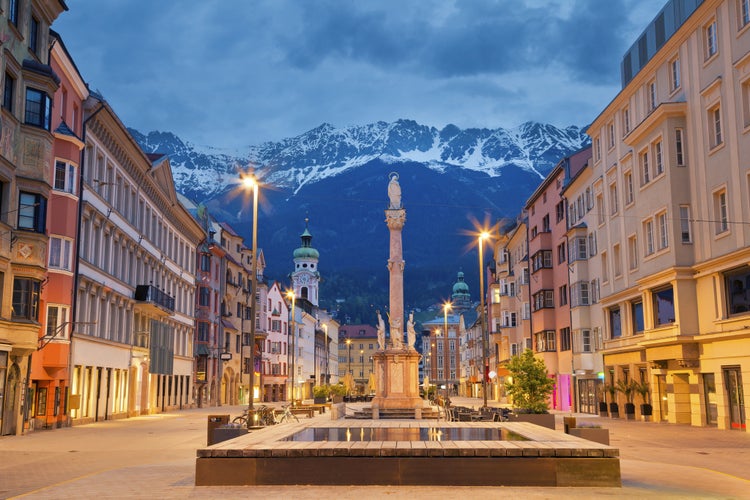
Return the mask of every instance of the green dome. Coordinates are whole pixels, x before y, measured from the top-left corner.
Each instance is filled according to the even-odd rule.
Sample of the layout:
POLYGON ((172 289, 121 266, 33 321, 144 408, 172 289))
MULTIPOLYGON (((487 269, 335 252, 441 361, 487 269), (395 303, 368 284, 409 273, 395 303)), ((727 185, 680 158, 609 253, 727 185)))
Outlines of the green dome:
POLYGON ((453 289, 453 294, 469 294, 469 287, 464 281, 464 272, 458 272, 458 281, 454 284, 453 289))
POLYGON ((315 248, 309 247, 301 247, 294 250, 293 255, 295 259, 319 259, 319 252, 315 248))
POLYGON ((306 226, 304 232, 301 234, 302 246, 293 251, 293 255, 295 259, 319 259, 319 253, 316 249, 311 246, 312 236, 307 227, 308 218, 306 220, 306 226))

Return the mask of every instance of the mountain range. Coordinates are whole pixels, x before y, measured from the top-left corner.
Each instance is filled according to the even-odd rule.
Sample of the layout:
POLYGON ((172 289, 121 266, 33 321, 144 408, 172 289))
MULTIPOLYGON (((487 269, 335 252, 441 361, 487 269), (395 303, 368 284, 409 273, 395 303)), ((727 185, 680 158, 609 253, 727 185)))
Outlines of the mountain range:
MULTIPOLYGON (((177 190, 188 197, 207 206, 212 217, 226 221, 249 240, 252 216, 246 197, 239 195, 239 173, 251 167, 262 183, 257 240, 265 252, 268 276, 288 283, 287 275, 292 271, 292 256, 308 218, 314 246, 320 251, 321 301, 330 307, 354 300, 353 294, 361 294, 375 301, 387 300, 388 231, 384 222, 389 172, 398 172, 408 218, 403 233, 406 306, 416 307, 448 298, 458 270, 465 270, 473 295, 477 298, 478 262, 469 232, 480 222, 494 223, 503 218, 515 218, 530 195, 560 159, 588 145, 588 138, 579 126, 563 128, 531 121, 512 129, 460 129, 452 124, 440 129, 405 120, 339 128, 325 123, 299 136, 231 151, 191 144, 168 132, 130 132, 145 152, 168 153, 177 190)), ((376 307, 365 300, 361 307, 376 307)))

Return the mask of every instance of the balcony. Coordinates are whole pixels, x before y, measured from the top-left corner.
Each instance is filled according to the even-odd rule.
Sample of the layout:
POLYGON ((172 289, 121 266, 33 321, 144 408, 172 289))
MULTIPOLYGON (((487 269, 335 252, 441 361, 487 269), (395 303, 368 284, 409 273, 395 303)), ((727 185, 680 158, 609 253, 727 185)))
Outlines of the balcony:
POLYGON ((160 316, 170 316, 174 313, 175 307, 175 299, 152 285, 137 285, 134 297, 137 303, 136 307, 140 308, 143 310, 148 311, 160 316))

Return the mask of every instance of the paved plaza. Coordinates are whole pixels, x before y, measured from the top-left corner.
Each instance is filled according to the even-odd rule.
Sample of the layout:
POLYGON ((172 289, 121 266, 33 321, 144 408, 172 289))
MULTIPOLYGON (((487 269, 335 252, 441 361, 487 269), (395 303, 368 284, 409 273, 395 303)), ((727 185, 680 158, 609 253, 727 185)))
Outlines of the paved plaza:
MULTIPOLYGON (((392 499, 439 498, 448 495, 452 498, 750 498, 750 433, 665 424, 637 422, 579 415, 577 420, 596 422, 610 429, 611 445, 620 449, 623 488, 451 487, 315 486, 194 487, 196 449, 205 446, 207 416, 211 414, 240 414, 239 406, 189 410, 33 433, 23 436, 7 436, 0 438, 0 498, 247 498, 252 495, 267 498, 372 498, 385 497, 392 499)), ((482 401, 455 397, 453 403, 468 406, 480 406, 482 401)), ((558 430, 562 431, 562 414, 558 414, 558 430)), ((328 419, 328 413, 313 418, 328 419)))

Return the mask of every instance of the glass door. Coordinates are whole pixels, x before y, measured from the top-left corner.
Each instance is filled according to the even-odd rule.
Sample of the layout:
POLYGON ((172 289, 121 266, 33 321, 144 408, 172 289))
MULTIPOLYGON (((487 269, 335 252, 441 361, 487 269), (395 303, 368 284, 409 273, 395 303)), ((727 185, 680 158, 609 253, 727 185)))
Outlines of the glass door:
POLYGON ((740 369, 739 367, 732 367, 728 368, 724 368, 723 371, 729 406, 730 428, 735 429, 742 430, 746 429, 746 424, 744 400, 740 369))
POLYGON ((704 392, 705 410, 706 424, 710 426, 716 426, 718 422, 717 397, 716 393, 715 376, 713 373, 707 373, 702 375, 703 379, 704 392))

